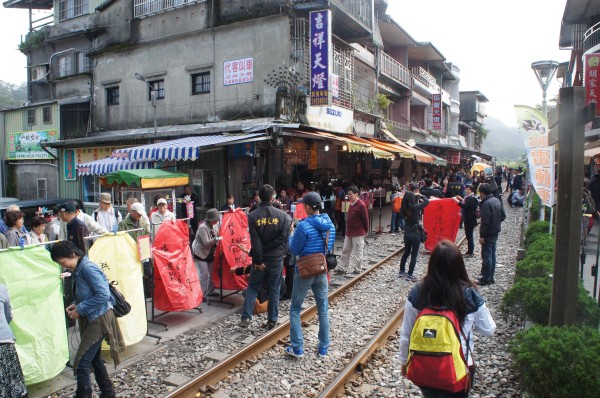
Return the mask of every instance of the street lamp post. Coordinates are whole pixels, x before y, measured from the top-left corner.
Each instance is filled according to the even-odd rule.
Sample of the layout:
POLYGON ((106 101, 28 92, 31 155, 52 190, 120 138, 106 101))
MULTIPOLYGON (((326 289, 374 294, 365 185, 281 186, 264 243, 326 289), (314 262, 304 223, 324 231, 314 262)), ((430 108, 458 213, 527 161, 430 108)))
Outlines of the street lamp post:
POLYGON ((146 80, 144 76, 138 73, 135 73, 135 78, 138 80, 145 82, 148 86, 150 90, 151 102, 153 109, 154 134, 156 135, 157 133, 157 127, 156 106, 156 91, 152 84, 151 84, 146 80))
MULTIPOLYGON (((531 66, 542 89, 543 93, 542 109, 542 113, 547 119, 547 91, 559 65, 557 61, 546 60, 542 61, 537 61, 532 63, 531 66)), ((540 220, 545 220, 545 213, 544 204, 542 203, 540 211, 540 220)), ((550 225, 552 225, 552 213, 551 215, 550 225)), ((553 208, 551 204, 551 214, 553 208)))

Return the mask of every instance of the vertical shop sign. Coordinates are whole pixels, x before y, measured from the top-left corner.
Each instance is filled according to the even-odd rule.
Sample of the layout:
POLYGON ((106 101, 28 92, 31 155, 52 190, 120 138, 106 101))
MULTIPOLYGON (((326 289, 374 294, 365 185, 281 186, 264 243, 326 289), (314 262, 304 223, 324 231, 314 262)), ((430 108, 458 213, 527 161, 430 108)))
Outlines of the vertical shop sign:
POLYGON ((523 136, 527 154, 531 181, 534 188, 544 205, 551 207, 554 203, 555 176, 554 147, 548 145, 548 122, 546 117, 536 109, 526 106, 515 106, 518 124, 520 132, 523 136))
POLYGON ((76 172, 77 168, 75 156, 75 149, 65 149, 63 155, 64 155, 63 159, 64 163, 64 179, 69 181, 76 180, 76 172))
POLYGON ((596 107, 595 112, 596 116, 600 116, 600 103, 599 99, 600 95, 600 54, 585 54, 585 76, 584 83, 586 90, 586 104, 596 103, 596 107))
POLYGON ((441 94, 432 94, 432 121, 433 127, 432 125, 434 131, 442 131, 442 108, 441 104, 442 100, 441 98, 441 94))
POLYGON ((330 69, 332 66, 332 56, 333 48, 331 28, 331 10, 321 10, 310 12, 310 58, 311 62, 310 66, 311 74, 311 100, 310 104, 313 106, 326 106, 331 104, 331 94, 330 69))

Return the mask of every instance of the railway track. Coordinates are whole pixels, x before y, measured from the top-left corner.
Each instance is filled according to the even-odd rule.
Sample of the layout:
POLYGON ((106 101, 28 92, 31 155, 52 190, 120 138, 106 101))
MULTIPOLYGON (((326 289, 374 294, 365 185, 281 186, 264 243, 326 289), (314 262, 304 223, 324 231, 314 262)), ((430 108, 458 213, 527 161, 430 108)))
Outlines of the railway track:
MULTIPOLYGON (((165 395, 168 398, 192 398, 203 397, 207 393, 213 392, 218 389, 211 386, 223 380, 236 371, 239 365, 264 353, 281 342, 289 336, 289 319, 245 347, 238 350, 191 380, 165 395)), ((344 391, 344 386, 354 378, 361 371, 368 360, 376 351, 387 343, 389 337, 395 333, 401 325, 403 317, 403 303, 396 303, 398 309, 372 337, 351 359, 347 360, 347 364, 340 370, 318 394, 318 397, 334 397, 344 391)), ((404 248, 402 247, 370 268, 329 294, 330 303, 334 302, 380 269, 395 257, 404 252, 404 248)), ((317 309, 315 303, 301 312, 301 319, 303 326, 317 315, 317 309)), ((464 238, 459 244, 463 244, 464 238)))

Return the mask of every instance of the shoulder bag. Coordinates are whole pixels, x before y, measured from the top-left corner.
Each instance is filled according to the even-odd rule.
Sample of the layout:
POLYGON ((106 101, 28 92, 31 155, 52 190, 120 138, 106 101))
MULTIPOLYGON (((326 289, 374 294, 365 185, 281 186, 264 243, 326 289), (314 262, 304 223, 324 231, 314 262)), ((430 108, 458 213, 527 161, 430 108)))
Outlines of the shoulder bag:
POLYGON ((114 300, 113 308, 113 312, 116 317, 122 317, 126 315, 131 311, 131 307, 122 294, 116 287, 117 282, 114 281, 109 283, 110 293, 114 300))
MULTIPOLYGON (((314 253, 304 256, 300 257, 297 262, 298 271, 301 277, 306 278, 318 275, 328 273, 328 263, 326 257, 323 253, 314 253)), ((334 269, 337 264, 337 260, 333 254, 329 253, 327 249, 328 247, 329 229, 324 240, 325 244, 324 252, 333 257, 333 259, 335 262, 334 269)))
POLYGON ((418 228, 420 236, 421 243, 425 243, 428 237, 427 234, 427 232, 421 224, 418 224, 418 228))

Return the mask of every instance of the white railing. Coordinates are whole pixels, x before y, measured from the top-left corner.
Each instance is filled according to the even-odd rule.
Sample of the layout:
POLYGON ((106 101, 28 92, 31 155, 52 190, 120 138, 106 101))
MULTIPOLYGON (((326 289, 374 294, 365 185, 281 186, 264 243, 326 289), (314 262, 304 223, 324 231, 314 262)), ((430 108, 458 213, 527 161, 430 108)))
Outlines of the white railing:
POLYGON ((380 61, 381 69, 382 73, 388 76, 404 85, 409 88, 412 88, 412 82, 410 70, 387 54, 381 51, 380 56, 380 61))
POLYGON ((440 86, 436 83, 436 79, 424 69, 421 67, 412 67, 412 74, 414 78, 420 81, 428 86, 438 92, 440 91, 440 86))
POLYGON ((173 8, 184 6, 184 5, 205 2, 208 0, 134 0, 134 17, 139 18, 150 15, 173 8))

